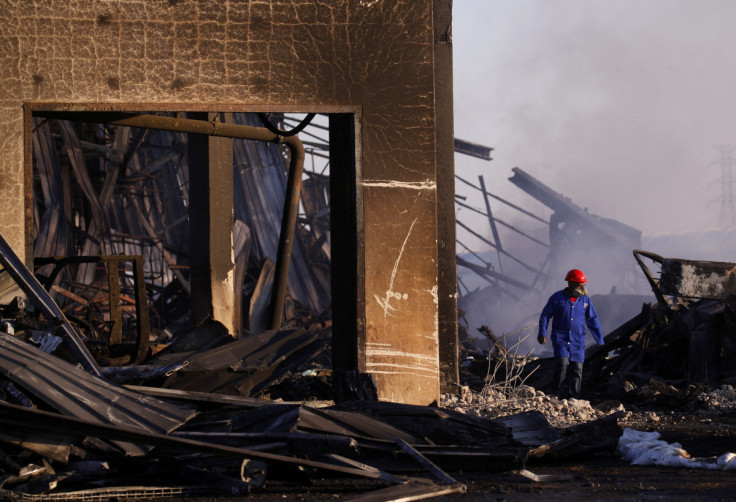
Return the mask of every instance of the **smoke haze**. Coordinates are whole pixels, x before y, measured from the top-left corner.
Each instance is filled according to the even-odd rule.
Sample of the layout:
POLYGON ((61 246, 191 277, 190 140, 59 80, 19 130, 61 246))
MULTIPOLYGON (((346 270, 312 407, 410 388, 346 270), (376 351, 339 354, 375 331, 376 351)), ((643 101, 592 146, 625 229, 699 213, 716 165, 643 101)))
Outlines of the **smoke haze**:
MULTIPOLYGON (((516 166, 595 215, 619 221, 642 231, 642 248, 670 257, 736 262, 731 243, 736 242, 736 232, 722 228, 722 190, 719 145, 736 145, 736 125, 733 94, 736 87, 736 73, 732 53, 736 43, 736 1, 725 0, 453 0, 453 34, 455 137, 495 148, 491 162, 455 154, 455 174, 475 185, 482 174, 488 191, 549 220, 550 210, 508 181, 516 166)), ((544 286, 516 301, 502 294, 498 311, 488 307, 498 300, 498 292, 473 298, 468 313, 471 332, 486 323, 499 335, 535 321, 547 297, 565 284, 560 276, 557 284, 544 286)), ((494 200, 493 216, 511 223, 539 239, 547 241, 547 227, 494 200)), ((506 231, 501 239, 529 264, 541 268, 547 251, 506 231)), ((488 221, 467 208, 458 207, 456 218, 492 240, 488 221)), ((599 269, 584 270, 591 281, 591 294, 607 294, 618 277, 602 277, 599 269)), ((486 211, 481 193, 458 181, 455 189, 467 205, 486 211)), ((476 252, 488 251, 489 246, 458 227, 458 240, 476 252)), ((529 274, 504 261, 505 273, 529 274)), ((472 282, 474 275, 459 267, 460 277, 472 282)), ((498 269, 496 253, 486 253, 486 258, 498 269)), ((629 307, 638 313, 637 300, 628 298, 629 307)), ((619 294, 646 293, 618 289, 619 294)), ((529 276, 518 279, 531 283, 529 276)), ((482 280, 472 286, 483 287, 482 280)))
POLYGON ((507 180, 516 165, 592 212, 638 228, 646 235, 704 229, 717 226, 720 208, 720 168, 711 165, 721 156, 713 145, 736 144, 733 98, 736 80, 732 49, 736 44, 736 2, 729 0, 493 0, 455 0, 453 6, 453 30, 455 109, 455 137, 494 147, 492 163, 456 155, 456 174, 476 182, 478 174, 485 174, 489 191, 530 204, 507 180))

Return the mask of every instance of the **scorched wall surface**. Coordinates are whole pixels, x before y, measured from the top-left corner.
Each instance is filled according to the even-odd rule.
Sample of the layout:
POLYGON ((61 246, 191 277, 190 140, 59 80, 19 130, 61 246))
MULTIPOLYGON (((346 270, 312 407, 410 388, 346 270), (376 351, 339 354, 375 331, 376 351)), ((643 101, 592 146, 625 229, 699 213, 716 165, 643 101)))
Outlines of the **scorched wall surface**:
POLYGON ((23 257, 30 239, 30 142, 23 137, 30 129, 23 108, 55 103, 98 109, 140 110, 297 111, 350 112, 359 115, 357 192, 362 192, 363 206, 358 208, 362 226, 358 258, 366 272, 359 290, 360 364, 377 379, 380 398, 424 404, 438 398, 437 311, 437 234, 432 1, 331 0, 327 1, 263 1, 121 0, 115 1, 21 0, 4 2, 0 11, 0 215, 3 235, 23 257))

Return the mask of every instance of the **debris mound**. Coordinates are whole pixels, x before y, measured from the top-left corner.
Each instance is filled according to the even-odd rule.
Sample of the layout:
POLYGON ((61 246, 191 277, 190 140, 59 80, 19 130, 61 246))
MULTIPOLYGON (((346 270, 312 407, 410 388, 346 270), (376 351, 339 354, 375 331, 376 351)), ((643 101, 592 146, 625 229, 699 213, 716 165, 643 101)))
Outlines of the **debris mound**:
POLYGON ((619 403, 618 407, 610 408, 605 411, 592 407, 589 401, 581 399, 561 399, 546 394, 542 391, 526 385, 522 385, 515 389, 511 395, 504 394, 496 390, 490 389, 475 393, 468 387, 463 387, 459 395, 449 394, 443 394, 440 403, 443 407, 478 417, 494 419, 520 413, 535 411, 540 412, 555 428, 565 428, 596 420, 614 412, 625 410, 619 403))

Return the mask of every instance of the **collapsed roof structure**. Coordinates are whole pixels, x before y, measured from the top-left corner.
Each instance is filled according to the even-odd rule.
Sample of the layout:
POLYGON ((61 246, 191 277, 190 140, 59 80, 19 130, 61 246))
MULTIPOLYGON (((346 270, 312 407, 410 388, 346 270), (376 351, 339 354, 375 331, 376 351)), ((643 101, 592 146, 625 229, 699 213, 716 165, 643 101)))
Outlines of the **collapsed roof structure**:
MULTIPOLYGON (((487 190, 483 176, 479 177, 478 186, 456 175, 464 185, 481 192, 485 203, 485 212, 479 211, 465 203, 460 196, 456 196, 456 205, 478 212, 487 219, 489 226, 488 232, 473 229, 460 218, 457 225, 466 230, 472 237, 488 246, 498 254, 498 267, 474 252, 458 256, 458 264, 485 278, 490 283, 503 289, 506 293, 519 294, 548 287, 549 283, 556 284, 566 271, 566 263, 573 262, 578 263, 580 268, 596 270, 597 276, 626 275, 630 281, 635 268, 630 253, 641 246, 641 231, 617 221, 596 215, 577 205, 569 198, 549 187, 520 168, 515 167, 509 181, 553 211, 548 220, 487 190), (543 224, 547 230, 547 241, 540 240, 517 223, 508 222, 495 216, 491 208, 491 202, 500 203, 511 208, 521 217, 543 224), (500 228, 506 229, 506 235, 520 236, 528 247, 539 250, 534 261, 518 256, 518 244, 515 251, 502 241, 500 228), (492 240, 488 238, 484 234, 492 235, 492 240)), ((460 242, 461 247, 471 250, 465 242, 460 242)))
MULTIPOLYGON (((481 176, 479 187, 461 179, 465 184, 483 192, 487 210, 483 215, 489 220, 488 235, 494 235, 493 240, 481 239, 496 252, 504 268, 497 267, 476 253, 458 257, 458 264, 487 281, 490 285, 478 291, 460 287, 459 307, 464 310, 473 310, 475 298, 480 298, 485 321, 492 327, 505 316, 524 318, 521 310, 511 308, 499 299, 508 297, 537 300, 527 313, 537 314, 545 295, 546 272, 563 260, 574 260, 582 268, 594 270, 597 277, 604 276, 603 270, 623 281, 624 286, 648 284, 653 295, 626 294, 626 288, 611 295, 595 295, 596 310, 619 317, 626 302, 636 309, 607 330, 605 347, 589 347, 586 359, 584 383, 589 396, 626 398, 626 394, 653 381, 666 385, 706 385, 712 388, 734 384, 736 355, 731 326, 735 264, 662 257, 654 253, 640 250, 641 232, 622 223, 592 214, 519 168, 514 168, 510 181, 553 211, 548 221, 488 192, 481 176), (535 237, 495 217, 490 207, 491 198, 548 227, 549 242, 538 241, 535 237), (519 260, 508 247, 501 244, 500 226, 523 237, 530 247, 541 250, 536 256, 543 266, 536 268, 519 260), (595 245, 593 254, 585 251, 595 245)), ((465 325, 463 330, 477 329, 489 342, 487 357, 494 360, 517 357, 526 360, 530 354, 520 351, 515 337, 497 336, 490 327, 465 325)), ((552 389, 551 380, 553 359, 531 357, 525 364, 526 382, 548 392, 552 389)), ((475 354, 479 361, 468 360, 468 367, 476 366, 483 375, 475 375, 465 370, 466 377, 478 382, 475 377, 487 378, 487 368, 495 365, 478 354, 478 345, 466 341, 465 355, 475 354)), ((556 276, 561 279, 565 271, 557 266, 556 276)), ((459 197, 456 204, 465 208, 470 207, 459 197)), ((504 380, 504 365, 500 365, 499 378, 504 380)), ((532 317, 530 326, 520 331, 537 327, 532 317)), ((483 237, 476 229, 474 237, 483 237)))
MULTIPOLYGON (((5 242, 0 248, 3 268, 16 278, 35 310, 19 300, 3 307, 4 329, 15 334, 0 333, 0 418, 6 474, 0 480, 2 497, 47 500, 134 498, 223 494, 267 493, 287 483, 324 483, 381 500, 409 496, 426 498, 465 490, 450 474, 458 469, 509 470, 529 465, 573 459, 614 448, 621 433, 616 415, 563 432, 552 428, 540 414, 527 412, 495 419, 476 419, 443 409, 378 402, 375 390, 356 379, 345 400, 277 402, 255 396, 269 396, 285 375, 293 386, 299 373, 316 377, 314 361, 328 349, 330 338, 318 322, 308 329, 284 328, 235 341, 215 320, 202 324, 139 365, 98 368, 76 328, 19 262, 5 242), (345 482, 346 477, 367 480, 367 484, 345 482)), ((718 385, 735 377, 731 323, 733 296, 718 306, 716 299, 690 300, 660 292, 668 301, 663 306, 646 306, 640 315, 606 336, 606 347, 588 354, 587 379, 592 387, 605 384, 607 395, 631 391, 631 381, 642 385, 656 379, 668 384, 703 382, 718 385), (680 382, 676 372, 691 372, 680 382)), ((706 271, 708 286, 700 291, 716 291, 716 283, 729 284, 732 265, 665 259, 671 265, 653 282, 673 294, 672 283, 681 283, 690 293, 697 288, 693 277, 706 271)), ((526 361, 525 372, 544 365, 546 360, 526 361)), ((498 357, 513 358, 511 351, 498 350, 498 357)), ((544 380, 526 379, 537 386, 544 380)), ((652 253, 636 252, 656 260, 652 253)))
POLYGON ((446 409, 378 402, 375 388, 357 386, 344 392, 340 402, 277 402, 260 397, 281 380, 327 351, 330 330, 282 328, 235 341, 217 321, 208 321, 137 365, 100 367, 78 331, 0 236, 0 261, 31 302, 27 306, 20 300, 3 307, 4 332, 0 332, 0 416, 3 465, 0 469, 0 497, 5 499, 66 500, 161 497, 224 494, 235 495, 276 488, 280 483, 330 479, 345 491, 380 491, 369 496, 382 500, 408 496, 426 498, 465 490, 447 471, 474 469, 514 469, 526 464, 589 454, 614 447, 620 431, 613 417, 566 435, 554 429, 539 414, 522 414, 495 421, 476 419, 446 409), (345 476, 370 481, 369 485, 342 484, 345 476))

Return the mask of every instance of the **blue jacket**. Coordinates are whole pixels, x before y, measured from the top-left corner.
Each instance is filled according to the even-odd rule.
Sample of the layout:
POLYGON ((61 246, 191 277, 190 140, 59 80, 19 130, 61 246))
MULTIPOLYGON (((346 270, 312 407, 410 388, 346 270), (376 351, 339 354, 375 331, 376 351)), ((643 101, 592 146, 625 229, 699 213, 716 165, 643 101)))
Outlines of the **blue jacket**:
POLYGON ((585 295, 577 298, 575 302, 571 302, 569 293, 565 290, 561 290, 552 295, 542 311, 539 322, 539 337, 546 337, 548 321, 552 318, 552 327, 550 336, 553 346, 555 357, 566 357, 575 362, 583 362, 585 354, 585 325, 587 325, 597 344, 602 345, 604 341, 600 323, 596 312, 590 300, 589 296, 585 295))

